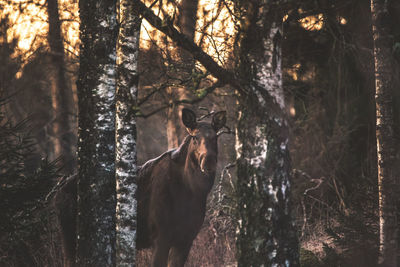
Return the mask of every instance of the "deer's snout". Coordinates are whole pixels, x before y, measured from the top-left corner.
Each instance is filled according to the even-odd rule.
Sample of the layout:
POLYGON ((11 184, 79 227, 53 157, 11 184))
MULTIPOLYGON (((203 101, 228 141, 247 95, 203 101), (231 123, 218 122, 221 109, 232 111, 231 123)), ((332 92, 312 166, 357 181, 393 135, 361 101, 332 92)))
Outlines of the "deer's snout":
POLYGON ((217 156, 213 153, 205 153, 200 156, 200 168, 203 173, 208 174, 216 171, 217 160, 217 156))

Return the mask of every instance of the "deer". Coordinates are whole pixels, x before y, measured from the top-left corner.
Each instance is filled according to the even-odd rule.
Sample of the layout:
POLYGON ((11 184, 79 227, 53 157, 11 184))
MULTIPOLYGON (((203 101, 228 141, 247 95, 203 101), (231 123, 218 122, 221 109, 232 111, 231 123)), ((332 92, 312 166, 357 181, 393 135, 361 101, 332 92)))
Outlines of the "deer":
POLYGON ((167 151, 158 157, 148 161, 139 169, 138 180, 137 248, 140 249, 153 247, 152 267, 162 267, 166 266, 175 267, 183 267, 187 259, 191 246, 201 227, 205 217, 207 197, 213 185, 217 166, 218 147, 217 143, 218 131, 226 124, 226 111, 213 113, 211 123, 197 121, 194 111, 183 107, 181 118, 188 134, 178 148, 167 151))
MULTIPOLYGON (((188 134, 178 148, 167 151, 156 158, 150 160, 138 168, 137 185, 137 249, 153 248, 151 267, 183 267, 187 259, 191 246, 201 227, 205 217, 207 197, 214 183, 217 165, 218 147, 217 143, 220 129, 226 126, 226 111, 207 114, 211 117, 211 122, 201 121, 206 115, 198 120, 194 112, 187 108, 182 108, 181 119, 188 134)), ((63 182, 59 189, 55 194, 53 201, 60 224, 65 267, 74 265, 76 241, 77 191, 76 187, 78 175, 73 175, 63 182)))

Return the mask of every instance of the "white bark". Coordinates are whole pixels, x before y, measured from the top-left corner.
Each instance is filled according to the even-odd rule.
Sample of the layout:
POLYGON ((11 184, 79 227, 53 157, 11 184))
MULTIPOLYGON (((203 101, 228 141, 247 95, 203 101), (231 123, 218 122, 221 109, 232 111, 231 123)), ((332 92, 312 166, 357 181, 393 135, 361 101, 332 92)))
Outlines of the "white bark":
POLYGON ((239 215, 238 236, 238 260, 239 266, 298 266, 298 246, 296 234, 290 212, 290 160, 288 146, 288 126, 285 120, 285 104, 282 83, 281 54, 281 46, 280 41, 282 37, 281 20, 265 6, 260 5, 258 12, 249 13, 249 25, 241 44, 241 64, 240 69, 245 73, 240 75, 249 80, 247 90, 251 96, 243 100, 239 98, 240 106, 240 113, 237 134, 236 147, 238 162, 238 211, 239 215), (254 23, 252 16, 257 16, 254 23))
MULTIPOLYGON (((96 144, 96 150, 95 154, 98 161, 97 172, 106 174, 104 183, 96 177, 92 178, 91 189, 91 194, 95 194, 97 198, 110 204, 114 202, 114 195, 111 194, 107 196, 107 199, 103 199, 100 195, 105 183, 109 183, 109 179, 111 178, 115 168, 114 162, 110 160, 110 155, 113 155, 115 150, 115 143, 109 143, 109 136, 114 132, 115 126, 115 111, 114 107, 115 93, 115 81, 116 75, 115 68, 115 64, 105 64, 100 66, 104 71, 99 78, 99 84, 93 93, 96 100, 97 116, 95 119, 95 130, 98 136, 98 141, 96 144)), ((113 258, 115 234, 113 230, 113 214, 110 210, 110 205, 99 206, 96 221, 98 228, 96 232, 99 248, 97 252, 104 251, 103 257, 107 257, 107 262, 108 266, 113 266, 113 258), (104 248, 104 244, 107 244, 104 248)), ((109 55, 111 60, 115 59, 115 51, 109 55)))
MULTIPOLYGON (((281 54, 281 47, 274 45, 274 40, 276 36, 282 34, 282 30, 280 26, 273 22, 271 26, 269 35, 262 40, 263 44, 263 48, 264 54, 260 59, 255 62, 256 70, 256 80, 259 84, 260 88, 264 88, 274 100, 278 104, 283 111, 285 107, 284 94, 282 84, 281 54)), ((266 103, 262 96, 256 91, 260 104, 261 105, 265 105, 266 103)))
POLYGON ((137 101, 138 81, 137 67, 139 46, 140 19, 133 15, 133 6, 132 1, 126 0, 120 0, 119 9, 119 14, 120 26, 117 49, 117 65, 118 69, 117 86, 116 119, 116 181, 117 195, 116 218, 116 260, 117 266, 135 266, 135 262, 137 214, 137 205, 136 194, 137 186, 136 179, 137 175, 136 122, 134 115, 134 109, 137 101))
POLYGON ((400 249, 399 240, 399 225, 398 221, 399 211, 399 188, 399 175, 396 171, 396 142, 394 138, 393 94, 394 82, 394 71, 392 59, 393 55, 392 47, 393 41, 389 16, 389 1, 381 0, 371 0, 371 6, 374 46, 375 77, 376 124, 377 150, 378 183, 379 197, 379 224, 380 228, 379 235, 379 253, 378 262, 380 267, 399 266, 400 249))

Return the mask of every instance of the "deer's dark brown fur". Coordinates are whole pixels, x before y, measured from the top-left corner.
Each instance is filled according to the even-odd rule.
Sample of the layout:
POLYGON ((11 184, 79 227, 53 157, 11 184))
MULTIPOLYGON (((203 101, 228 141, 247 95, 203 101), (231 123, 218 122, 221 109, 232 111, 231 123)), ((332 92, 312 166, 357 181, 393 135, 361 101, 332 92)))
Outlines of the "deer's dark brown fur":
POLYGON ((183 109, 182 114, 182 120, 189 133, 179 148, 167 152, 155 159, 149 161, 142 166, 139 172, 138 189, 138 232, 137 243, 138 249, 153 246, 153 253, 152 266, 170 266, 184 266, 193 241, 199 231, 205 217, 206 199, 214 181, 218 153, 217 142, 217 132, 225 123, 225 112, 219 112, 214 115, 211 123, 201 122, 197 124, 195 115, 191 110, 183 109))
MULTIPOLYGON (((184 266, 193 241, 199 231, 204 219, 206 206, 206 198, 213 185, 216 169, 218 149, 217 144, 217 131, 224 126, 226 120, 225 112, 218 112, 213 115, 211 123, 197 122, 194 112, 188 109, 182 109, 182 121, 189 134, 184 140, 179 148, 165 152, 160 156, 147 162, 139 169, 137 198, 138 202, 137 227, 137 249, 153 247, 152 267, 173 267, 184 266)), ((75 176, 66 183, 56 194, 54 203, 58 212, 63 240, 63 246, 66 266, 73 266, 73 260, 75 256, 76 188, 77 177, 75 176)))

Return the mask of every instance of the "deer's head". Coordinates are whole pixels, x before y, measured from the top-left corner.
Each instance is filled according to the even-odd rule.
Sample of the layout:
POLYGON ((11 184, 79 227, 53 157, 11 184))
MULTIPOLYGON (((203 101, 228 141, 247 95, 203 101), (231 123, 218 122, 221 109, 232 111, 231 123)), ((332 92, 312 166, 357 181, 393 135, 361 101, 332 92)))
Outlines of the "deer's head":
POLYGON ((188 149, 188 154, 198 167, 202 173, 209 175, 211 174, 215 174, 217 161, 218 149, 217 143, 218 131, 226 124, 226 112, 222 110, 211 115, 212 117, 211 122, 198 122, 195 114, 191 109, 184 108, 182 111, 182 121, 185 126, 187 131, 191 137, 191 140, 188 149))

